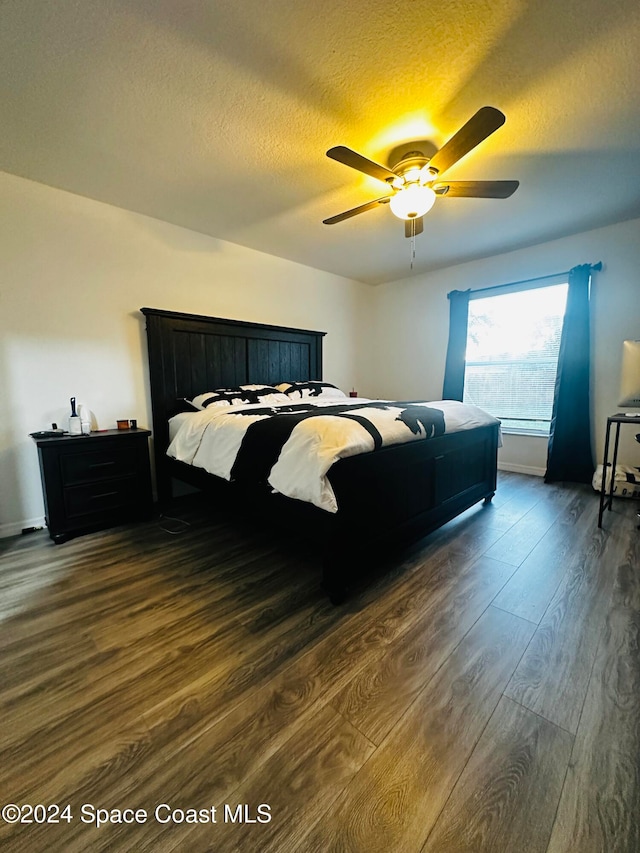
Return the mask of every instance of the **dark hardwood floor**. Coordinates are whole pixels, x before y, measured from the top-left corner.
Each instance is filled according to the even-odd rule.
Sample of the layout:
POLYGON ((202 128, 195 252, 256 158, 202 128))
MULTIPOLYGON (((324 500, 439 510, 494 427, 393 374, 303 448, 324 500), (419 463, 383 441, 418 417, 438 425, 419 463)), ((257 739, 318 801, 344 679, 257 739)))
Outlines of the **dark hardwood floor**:
POLYGON ((309 550, 278 547, 277 535, 235 523, 204 504, 184 503, 174 513, 191 523, 187 528, 167 519, 104 531, 54 546, 44 532, 0 541, 0 804, 60 806, 59 823, 43 823, 43 808, 22 812, 33 823, 0 823, 0 850, 30 853, 42 851, 242 851, 352 851, 396 853, 636 853, 640 848, 640 543, 635 503, 618 500, 597 529, 598 497, 589 487, 546 485, 538 478, 502 473, 492 506, 476 506, 417 545, 398 554, 388 570, 336 609, 319 590, 320 568, 309 550), (95 826, 97 808, 108 822, 95 826))

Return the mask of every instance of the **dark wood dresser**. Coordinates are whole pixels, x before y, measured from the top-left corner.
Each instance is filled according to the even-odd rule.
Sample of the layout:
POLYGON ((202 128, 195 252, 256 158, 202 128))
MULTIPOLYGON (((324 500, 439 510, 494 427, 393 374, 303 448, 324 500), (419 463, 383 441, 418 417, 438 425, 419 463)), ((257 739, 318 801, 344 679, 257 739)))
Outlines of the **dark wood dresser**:
POLYGON ((44 495, 46 520, 50 535, 55 543, 61 543, 74 536, 129 520, 151 517, 153 505, 148 442, 149 430, 139 428, 123 430, 108 430, 82 435, 34 438, 38 451, 44 495))

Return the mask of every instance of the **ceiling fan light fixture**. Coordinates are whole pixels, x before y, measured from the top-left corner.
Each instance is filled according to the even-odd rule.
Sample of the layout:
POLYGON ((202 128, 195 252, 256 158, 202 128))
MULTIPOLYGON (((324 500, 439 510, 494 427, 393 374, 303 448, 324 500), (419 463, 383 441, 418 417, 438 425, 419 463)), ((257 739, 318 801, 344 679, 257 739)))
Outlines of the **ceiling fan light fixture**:
POLYGON ((438 176, 438 172, 435 168, 431 167, 427 164, 420 171, 420 175, 419 180, 421 184, 426 184, 431 182, 435 180, 438 176))
POLYGON ((429 187, 413 183, 398 191, 390 200, 390 207, 394 215, 399 218, 405 220, 411 220, 422 216, 428 212, 434 204, 436 197, 435 192, 429 187))
POLYGON ((404 180, 407 184, 414 183, 419 183, 421 176, 421 170, 416 167, 412 167, 403 173, 404 180))

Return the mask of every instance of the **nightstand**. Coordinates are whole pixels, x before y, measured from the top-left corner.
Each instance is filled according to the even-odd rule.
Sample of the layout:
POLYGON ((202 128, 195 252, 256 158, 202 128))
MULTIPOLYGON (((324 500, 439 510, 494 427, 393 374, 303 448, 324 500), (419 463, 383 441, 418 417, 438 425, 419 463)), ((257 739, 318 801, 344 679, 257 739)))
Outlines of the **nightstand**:
MULTIPOLYGON (((630 424, 640 428, 640 415, 617 413, 607 418, 603 464, 598 519, 598 528, 602 528, 602 520, 604 512, 612 509, 615 484, 615 475, 619 442, 620 429, 622 424, 630 424), (611 428, 615 423, 615 429, 613 455, 612 462, 608 461, 611 428), (611 471, 608 496, 606 492, 606 476, 609 467, 611 471)), ((640 442, 640 433, 635 437, 640 442)))
POLYGON ((112 526, 123 521, 150 517, 152 513, 152 498, 148 441, 150 430, 139 428, 123 430, 106 430, 84 435, 66 435, 48 438, 34 438, 38 450, 45 505, 46 520, 50 535, 55 543, 61 543, 74 536, 94 530, 112 526))

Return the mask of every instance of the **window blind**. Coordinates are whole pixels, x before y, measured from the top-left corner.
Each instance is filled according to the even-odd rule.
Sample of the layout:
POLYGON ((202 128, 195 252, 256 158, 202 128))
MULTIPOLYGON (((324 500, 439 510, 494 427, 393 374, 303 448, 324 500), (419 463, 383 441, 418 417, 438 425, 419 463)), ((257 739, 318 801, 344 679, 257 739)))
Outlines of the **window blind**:
POLYGON ((566 283, 534 285, 524 290, 500 292, 470 301, 467 340, 464 394, 464 401, 479 406, 500 419, 505 430, 549 434, 559 348, 568 287, 566 283))

